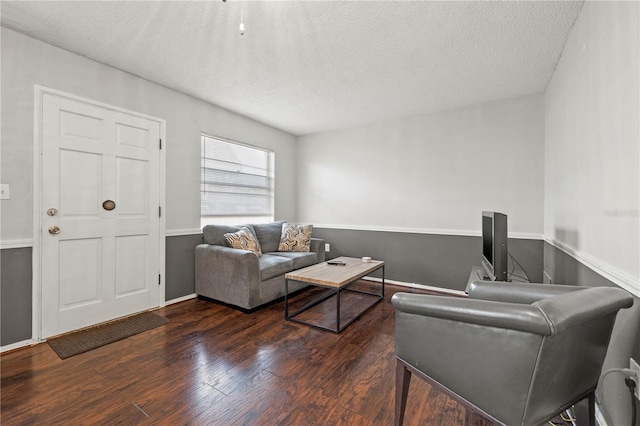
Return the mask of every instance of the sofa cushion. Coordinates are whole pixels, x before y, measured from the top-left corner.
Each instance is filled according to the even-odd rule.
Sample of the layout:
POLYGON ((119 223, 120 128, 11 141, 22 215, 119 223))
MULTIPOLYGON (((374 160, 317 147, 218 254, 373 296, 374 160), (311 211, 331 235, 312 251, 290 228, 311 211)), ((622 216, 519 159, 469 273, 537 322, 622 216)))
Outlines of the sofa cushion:
POLYGON ((203 229, 203 239, 205 244, 216 245, 229 246, 226 241, 224 234, 229 233, 234 233, 238 231, 243 227, 247 228, 255 235, 254 231, 253 226, 248 224, 249 225, 242 225, 238 226, 230 225, 206 225, 203 229))
POLYGON ((280 242, 278 247, 278 251, 283 252, 310 252, 310 243, 312 232, 312 225, 302 225, 283 223, 280 242))
POLYGON ((277 252, 280 241, 281 234, 284 221, 278 221, 280 222, 275 222, 263 224, 253 224, 254 232, 260 244, 263 253, 270 252, 277 252))
POLYGON ((276 252, 272 254, 275 255, 285 257, 291 259, 293 262, 293 270, 298 269, 312 265, 318 263, 318 253, 314 252, 305 253, 303 252, 276 252))
POLYGON ((237 249, 248 250, 253 252, 256 256, 261 257, 262 253, 259 242, 250 229, 246 227, 242 227, 241 229, 236 232, 232 233, 228 233, 224 234, 224 238, 225 238, 230 247, 237 249))
POLYGON ((260 274, 260 280, 265 281, 271 278, 284 274, 293 270, 294 268, 292 260, 285 257, 267 253, 259 258, 260 274))

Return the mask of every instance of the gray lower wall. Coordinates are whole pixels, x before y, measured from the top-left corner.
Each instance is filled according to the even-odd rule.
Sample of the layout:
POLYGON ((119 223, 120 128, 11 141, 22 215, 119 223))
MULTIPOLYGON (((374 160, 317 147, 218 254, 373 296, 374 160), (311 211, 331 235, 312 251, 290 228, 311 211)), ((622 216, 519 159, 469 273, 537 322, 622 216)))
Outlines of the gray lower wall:
POLYGON ((32 331, 32 248, 27 248, 4 249, 0 251, 0 346, 6 345, 31 339, 32 331))
MULTIPOLYGON (((386 261, 386 278, 398 281, 430 285, 457 290, 465 290, 472 266, 479 264, 480 237, 455 236, 369 231, 353 231, 315 228, 314 237, 324 238, 331 246, 330 257, 345 256, 359 257, 368 256, 386 261)), ((1 278, 1 309, 0 314, 2 346, 30 339, 32 328, 32 248, 2 249, 1 278)), ((201 234, 166 237, 166 256, 165 301, 195 294, 194 263, 194 247, 202 242, 201 234)), ((542 242, 537 240, 516 240, 509 240, 510 252, 522 263, 532 280, 540 282, 542 267, 542 242)))
MULTIPOLYGON (((32 248, 27 248, 0 249, 0 347, 31 339, 32 331, 32 248)), ((202 242, 202 234, 182 236, 171 236, 166 239, 165 300, 169 301, 178 298, 191 295, 195 293, 194 247, 202 242)))
MULTIPOLYGON (((315 228, 314 237, 323 238, 332 246, 327 258, 342 256, 362 257, 367 256, 386 261, 386 279, 443 287, 456 290, 465 290, 471 267, 479 263, 481 244, 480 237, 458 236, 315 228)), ((0 250, 0 346, 31 339, 32 327, 32 248, 17 248, 0 250)), ((533 282, 542 282, 542 267, 554 283, 564 284, 616 286, 614 284, 551 245, 538 240, 509 239, 509 251, 521 264, 533 282)), ((190 295, 195 292, 194 273, 194 247, 203 240, 201 234, 166 237, 166 301, 190 295)), ((605 363, 605 369, 628 367, 630 357, 640 361, 640 300, 636 297, 634 307, 620 312, 605 363)), ((608 375, 603 387, 605 414, 610 425, 630 424, 631 404, 627 389, 620 374, 608 375)))
MULTIPOLYGON (((323 238, 330 246, 330 250, 327 254, 328 259, 342 256, 359 257, 366 256, 385 261, 386 279, 434 286, 456 290, 465 290, 472 266, 480 265, 481 253, 481 237, 378 231, 349 230, 322 228, 314 228, 313 233, 314 237, 323 238)), ((543 244, 542 240, 518 239, 509 239, 509 252, 523 267, 532 282, 542 282, 543 244)))
MULTIPOLYGON (((605 361, 603 372, 613 368, 628 368, 630 357, 640 362, 640 301, 639 297, 634 297, 634 306, 629 309, 621 310, 618 315, 605 361)), ((615 284, 577 261, 572 257, 548 243, 544 243, 544 268, 554 284, 571 284, 591 286, 616 286, 615 284)), ((628 389, 624 383, 624 376, 615 373, 607 376, 602 388, 604 398, 600 402, 604 408, 603 412, 609 425, 629 425, 631 421, 631 403, 628 389)), ((640 402, 635 401, 637 410, 640 414, 640 402)), ((640 418, 635 423, 640 426, 640 418)))
POLYGON ((166 237, 165 301, 170 301, 185 296, 191 295, 195 293, 195 259, 194 250, 196 245, 201 244, 203 240, 200 233, 195 235, 176 236, 166 237))

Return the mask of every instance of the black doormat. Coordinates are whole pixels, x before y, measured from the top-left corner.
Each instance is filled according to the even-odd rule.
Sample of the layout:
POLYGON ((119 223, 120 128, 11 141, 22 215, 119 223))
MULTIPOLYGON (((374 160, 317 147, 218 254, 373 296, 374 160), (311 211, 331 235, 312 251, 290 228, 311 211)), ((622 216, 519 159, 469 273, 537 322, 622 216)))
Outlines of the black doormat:
POLYGON ((144 312, 132 316, 79 331, 57 337, 47 341, 50 347, 63 359, 112 343, 168 323, 170 320, 150 312, 144 312))

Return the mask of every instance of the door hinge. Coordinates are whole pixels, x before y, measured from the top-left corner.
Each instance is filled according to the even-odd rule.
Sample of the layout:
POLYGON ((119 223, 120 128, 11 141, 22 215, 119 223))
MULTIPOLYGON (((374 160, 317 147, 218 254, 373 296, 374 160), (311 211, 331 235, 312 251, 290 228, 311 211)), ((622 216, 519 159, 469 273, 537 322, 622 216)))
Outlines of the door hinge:
POLYGON ((161 217, 161 206, 159 206, 159 217, 161 217))
POLYGON ((159 148, 161 151, 162 147, 162 139, 159 139, 159 148))
POLYGON ((160 287, 161 283, 161 276, 159 273, 158 278, 158 284, 160 287))

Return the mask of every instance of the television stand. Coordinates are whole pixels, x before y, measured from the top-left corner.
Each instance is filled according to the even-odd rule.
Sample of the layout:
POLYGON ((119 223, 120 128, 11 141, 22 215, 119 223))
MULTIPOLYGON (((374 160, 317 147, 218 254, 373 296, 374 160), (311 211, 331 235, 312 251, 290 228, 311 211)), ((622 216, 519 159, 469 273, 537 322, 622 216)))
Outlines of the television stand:
MULTIPOLYGON (((482 266, 473 266, 470 273, 465 291, 467 293, 469 292, 470 284, 475 281, 482 280, 490 280, 490 277, 487 276, 486 272, 482 266)), ((528 282, 523 278, 525 275, 524 271, 519 268, 515 268, 511 273, 510 282, 528 282)))
POLYGON ((490 276, 489 278, 486 274, 486 272, 482 266, 473 266, 470 273, 465 291, 467 293, 469 292, 470 284, 475 281, 482 280, 490 280, 490 276))

